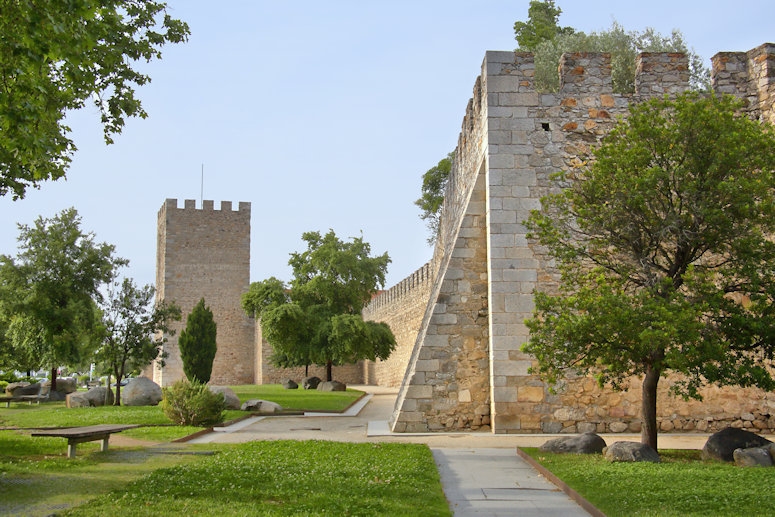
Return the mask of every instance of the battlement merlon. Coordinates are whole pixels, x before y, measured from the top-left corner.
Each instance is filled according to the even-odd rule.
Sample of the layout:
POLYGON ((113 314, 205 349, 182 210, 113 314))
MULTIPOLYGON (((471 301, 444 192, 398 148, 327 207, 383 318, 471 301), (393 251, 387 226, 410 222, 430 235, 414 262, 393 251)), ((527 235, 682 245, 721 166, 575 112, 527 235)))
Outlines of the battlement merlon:
POLYGON ((765 43, 746 52, 720 52, 712 57, 711 83, 713 90, 718 93, 732 94, 745 100, 748 104, 748 108, 754 116, 766 122, 775 123, 775 112, 774 108, 775 98, 775 43, 765 43))
MULTIPOLYGON (((198 209, 196 207, 196 200, 190 199, 184 199, 184 208, 178 208, 178 199, 174 198, 167 198, 162 208, 164 210, 215 211, 213 200, 202 200, 202 207, 198 209)), ((237 212, 245 212, 246 215, 250 215, 251 207, 251 203, 240 201, 238 204, 238 208, 237 212)), ((233 201, 220 201, 220 211, 225 212, 233 212, 233 201)))

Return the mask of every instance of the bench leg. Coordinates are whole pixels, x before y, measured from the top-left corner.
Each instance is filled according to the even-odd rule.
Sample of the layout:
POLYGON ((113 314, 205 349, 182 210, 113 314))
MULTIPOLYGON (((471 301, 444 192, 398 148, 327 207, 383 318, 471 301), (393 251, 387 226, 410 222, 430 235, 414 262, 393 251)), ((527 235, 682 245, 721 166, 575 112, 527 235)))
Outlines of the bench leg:
POLYGON ((76 445, 78 444, 68 441, 67 457, 70 459, 75 458, 76 454, 76 445))
POLYGON ((108 450, 109 434, 102 439, 101 451, 103 452, 105 452, 108 450))

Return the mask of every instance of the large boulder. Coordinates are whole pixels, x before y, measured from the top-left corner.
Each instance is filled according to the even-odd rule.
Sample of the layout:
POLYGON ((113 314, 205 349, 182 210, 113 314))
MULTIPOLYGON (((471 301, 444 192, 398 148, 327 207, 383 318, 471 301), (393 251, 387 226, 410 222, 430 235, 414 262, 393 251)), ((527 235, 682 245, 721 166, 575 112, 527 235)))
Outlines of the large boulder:
POLYGON ((660 457, 656 451, 648 445, 637 442, 622 441, 618 441, 607 447, 602 451, 606 460, 613 462, 652 462, 656 463, 660 462, 660 457))
POLYGON ((605 440, 594 432, 588 432, 579 435, 562 437, 550 440, 539 447, 541 451, 557 453, 596 454, 601 453, 606 446, 605 440))
POLYGON ((319 391, 329 392, 338 391, 346 391, 346 385, 338 381, 326 381, 318 384, 316 389, 319 391))
POLYGON ((297 383, 291 379, 286 379, 282 384, 282 386, 286 389, 298 389, 298 383, 297 383))
POLYGON ((302 386, 304 390, 312 389, 316 389, 321 381, 321 379, 315 376, 305 377, 302 381, 302 386))
POLYGON ((239 398, 231 388, 224 386, 209 386, 209 390, 214 393, 220 393, 223 395, 226 406, 226 409, 238 410, 241 409, 241 402, 239 398))
MULTIPOLYGON (((77 380, 73 378, 66 377, 56 378, 56 392, 62 393, 65 395, 71 393, 77 392, 77 380)), ((49 385, 51 381, 47 380, 40 383, 45 386, 49 385)))
POLYGON ((37 395, 40 390, 40 384, 38 383, 31 384, 27 382, 22 381, 20 382, 10 383, 6 388, 6 393, 10 396, 17 397, 31 395, 37 395))
POLYGON ((735 465, 743 467, 758 466, 762 466, 769 467, 773 466, 773 460, 770 451, 771 451, 770 446, 763 448, 754 447, 756 448, 737 449, 733 451, 733 457, 735 465))
POLYGON ((278 413, 283 411, 283 409, 280 405, 273 402, 257 399, 251 399, 242 404, 241 409, 244 411, 263 413, 278 413))
POLYGON ((71 408, 90 407, 90 401, 86 396, 86 392, 76 392, 67 395, 65 401, 66 407, 71 408))
POLYGON ((98 407, 106 405, 112 405, 115 399, 113 392, 106 387, 95 387, 86 392, 76 392, 68 394, 66 398, 66 405, 68 408, 81 407, 98 407))
POLYGON ((154 406, 159 404, 163 397, 162 390, 160 386, 150 379, 145 377, 137 377, 130 380, 127 385, 121 388, 121 399, 122 405, 129 406, 154 406))
POLYGON ((737 449, 744 449, 767 446, 771 441, 754 433, 741 429, 728 427, 711 435, 702 449, 702 459, 715 459, 730 462, 734 461, 734 451, 737 449))

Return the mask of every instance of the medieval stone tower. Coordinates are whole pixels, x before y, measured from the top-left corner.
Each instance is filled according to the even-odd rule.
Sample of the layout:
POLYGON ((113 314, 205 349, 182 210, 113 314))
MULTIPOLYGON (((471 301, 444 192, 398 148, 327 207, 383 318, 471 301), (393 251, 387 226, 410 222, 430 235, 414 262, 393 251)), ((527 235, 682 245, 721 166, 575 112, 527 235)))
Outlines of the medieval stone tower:
POLYGON ((153 380, 162 386, 170 385, 184 376, 178 345, 179 332, 185 327, 187 316, 202 297, 213 314, 217 327, 217 349, 210 383, 214 385, 254 384, 255 356, 253 320, 245 315, 240 306, 240 296, 249 289, 251 203, 241 201, 237 211, 232 210, 232 202, 223 201, 219 210, 215 210, 211 200, 204 200, 202 208, 197 210, 194 200, 185 200, 184 208, 178 208, 176 199, 167 199, 158 213, 157 271, 156 283, 158 300, 175 301, 182 309, 183 320, 174 323, 175 335, 169 337, 164 349, 167 354, 164 366, 154 365, 153 380))

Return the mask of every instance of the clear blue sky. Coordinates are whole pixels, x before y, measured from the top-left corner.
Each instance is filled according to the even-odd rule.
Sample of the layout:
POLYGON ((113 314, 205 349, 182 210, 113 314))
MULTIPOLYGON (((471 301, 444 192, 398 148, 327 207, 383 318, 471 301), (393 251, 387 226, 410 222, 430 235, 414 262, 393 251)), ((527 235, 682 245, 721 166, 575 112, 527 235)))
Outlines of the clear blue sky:
MULTIPOLYGON (((91 107, 71 116, 72 134, 78 148, 66 181, 44 184, 21 201, 0 197, 0 254, 16 255, 17 222, 31 224, 38 215, 49 217, 73 205, 82 217, 82 229, 95 232, 98 241, 116 244, 117 254, 130 260, 126 275, 143 284, 155 281, 156 216, 166 198, 200 199, 201 171, 204 165, 204 199, 252 202, 252 247, 251 282, 274 276, 289 281, 288 254, 303 249, 302 232, 333 229, 342 239, 362 234, 376 255, 387 251, 392 259, 387 286, 395 284, 427 261, 433 252, 426 244, 427 231, 413 202, 420 194, 421 175, 455 148, 464 112, 486 50, 514 50, 513 23, 527 18, 528 0, 423 0, 235 1, 169 0, 171 14, 190 23, 192 34, 189 43, 165 48, 163 59, 147 67, 154 81, 138 91, 150 118, 130 121, 114 145, 104 146, 98 116, 91 107)), ((775 3, 771 0, 642 2, 557 0, 563 11, 560 23, 586 32, 608 28, 614 19, 630 31, 653 27, 665 35, 676 27, 707 63, 717 51, 744 51, 775 39, 775 3)))

